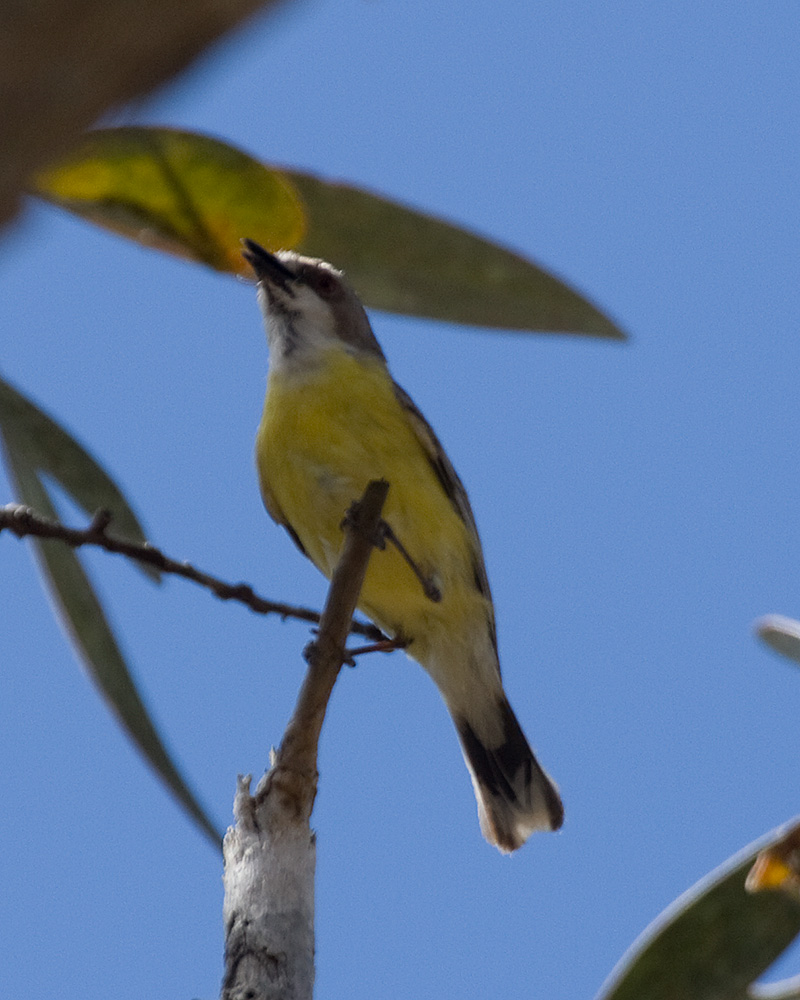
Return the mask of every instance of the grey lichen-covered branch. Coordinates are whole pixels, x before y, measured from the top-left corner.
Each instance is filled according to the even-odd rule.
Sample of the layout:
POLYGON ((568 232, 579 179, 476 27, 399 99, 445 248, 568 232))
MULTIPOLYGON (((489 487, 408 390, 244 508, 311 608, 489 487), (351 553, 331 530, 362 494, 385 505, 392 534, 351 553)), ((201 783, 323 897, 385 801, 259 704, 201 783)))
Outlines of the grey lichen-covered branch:
POLYGON ((373 546, 379 538, 378 526, 389 483, 373 480, 360 501, 352 507, 345 522, 345 542, 330 588, 317 639, 306 649, 308 671, 280 748, 274 753, 270 769, 250 797, 250 778, 240 778, 234 807, 235 823, 225 837, 224 913, 226 966, 222 992, 222 1000, 273 1000, 290 997, 294 1000, 310 1000, 314 989, 314 896, 315 838, 309 823, 317 788, 317 745, 328 701, 346 654, 345 643, 373 546))

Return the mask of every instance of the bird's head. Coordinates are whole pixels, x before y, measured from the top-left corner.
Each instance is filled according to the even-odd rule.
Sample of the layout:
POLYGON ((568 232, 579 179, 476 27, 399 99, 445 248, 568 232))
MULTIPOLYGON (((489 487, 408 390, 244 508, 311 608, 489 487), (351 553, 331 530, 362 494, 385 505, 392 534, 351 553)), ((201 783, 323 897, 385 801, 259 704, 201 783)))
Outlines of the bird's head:
POLYGON ((361 302, 341 272, 325 261, 308 257, 289 251, 269 252, 252 240, 245 239, 243 255, 255 272, 259 289, 259 301, 265 320, 272 364, 310 364, 321 351, 339 347, 354 353, 384 359, 361 302))

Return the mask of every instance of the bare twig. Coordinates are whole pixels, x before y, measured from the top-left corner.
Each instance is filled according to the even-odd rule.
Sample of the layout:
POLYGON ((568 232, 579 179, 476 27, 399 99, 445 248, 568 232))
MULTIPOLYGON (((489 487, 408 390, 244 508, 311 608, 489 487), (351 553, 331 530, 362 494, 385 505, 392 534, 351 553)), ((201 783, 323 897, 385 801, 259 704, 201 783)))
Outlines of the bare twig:
MULTIPOLYGON (((152 566, 165 573, 179 576, 205 587, 221 600, 231 600, 244 604, 254 612, 262 614, 277 614, 283 619, 291 618, 315 624, 320 622, 320 614, 314 610, 265 599, 257 595, 248 583, 231 584, 197 569, 188 562, 174 560, 149 543, 135 543, 109 535, 106 529, 113 523, 109 511, 101 510, 96 513, 88 527, 79 530, 38 515, 31 507, 13 503, 0 508, 0 532, 6 528, 19 538, 27 536, 60 540, 73 547, 96 546, 152 566)), ((365 623, 351 622, 350 632, 381 643, 386 638, 376 627, 365 623)))
POLYGON ((330 694, 346 655, 345 644, 376 536, 375 531, 390 486, 384 479, 370 483, 361 500, 351 508, 346 525, 345 543, 332 578, 327 600, 322 615, 317 639, 307 647, 305 654, 309 667, 294 714, 287 728, 279 753, 278 763, 288 762, 292 769, 316 773, 316 754, 318 738, 330 694))
POLYGON ((362 655, 375 652, 388 653, 400 649, 406 649, 408 644, 406 640, 401 637, 393 639, 385 638, 370 644, 352 648, 348 647, 345 651, 345 663, 351 666, 355 666, 355 658, 362 655))
POLYGON ((223 1000, 246 997, 256 1000, 275 1000, 286 997, 311 1000, 314 976, 314 891, 315 839, 309 824, 317 787, 317 744, 328 701, 346 654, 345 643, 376 535, 376 529, 388 489, 386 481, 372 481, 348 518, 343 549, 332 580, 317 639, 305 650, 309 668, 279 750, 274 755, 271 768, 259 784, 253 797, 249 795, 250 777, 239 780, 234 808, 236 824, 224 837, 225 889, 226 969, 222 993, 223 1000))

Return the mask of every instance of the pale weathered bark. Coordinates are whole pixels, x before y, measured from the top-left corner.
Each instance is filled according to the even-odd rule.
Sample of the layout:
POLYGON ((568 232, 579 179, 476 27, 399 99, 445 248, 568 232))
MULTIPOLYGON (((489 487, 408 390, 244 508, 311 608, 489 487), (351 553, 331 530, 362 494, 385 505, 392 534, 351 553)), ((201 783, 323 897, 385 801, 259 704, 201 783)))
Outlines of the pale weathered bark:
POLYGON ((332 580, 317 639, 306 651, 309 668, 293 715, 271 767, 250 797, 250 778, 240 778, 234 807, 235 823, 225 837, 224 913, 226 967, 222 991, 222 1000, 311 1000, 314 977, 314 897, 315 837, 309 823, 317 787, 317 746, 327 704, 345 655, 345 644, 373 545, 377 540, 380 515, 389 487, 384 480, 369 484, 362 500, 348 514, 344 547, 332 580))
POLYGON ((16 212, 19 198, 30 175, 68 149, 71 142, 105 112, 151 91, 189 65, 208 45, 256 11, 276 4, 280 0, 3 0, 0 7, 0 225, 16 212))
POLYGON ((315 845, 305 809, 297 814, 294 795, 282 787, 281 772, 274 767, 258 786, 255 797, 250 797, 250 778, 240 778, 234 805, 235 826, 229 830, 224 842, 225 870, 224 926, 226 939, 225 956, 226 968, 222 991, 223 1000, 311 1000, 314 980, 314 899, 315 845))

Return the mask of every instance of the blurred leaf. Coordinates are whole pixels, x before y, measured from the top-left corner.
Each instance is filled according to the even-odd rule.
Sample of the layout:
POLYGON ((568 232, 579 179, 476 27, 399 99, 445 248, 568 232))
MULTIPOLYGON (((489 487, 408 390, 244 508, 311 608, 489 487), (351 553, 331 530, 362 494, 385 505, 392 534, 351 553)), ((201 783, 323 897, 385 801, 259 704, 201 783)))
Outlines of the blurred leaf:
POLYGON ((755 622, 754 627, 757 635, 776 651, 800 664, 800 622, 788 617, 773 614, 762 617, 755 622))
MULTIPOLYGON (((93 680, 133 741, 162 779, 184 809, 216 847, 220 847, 220 836, 173 763, 158 734, 140 697, 107 621, 102 607, 74 551, 62 542, 31 539, 41 570, 59 614, 60 619, 93 680)), ((4 443, 12 480, 16 486, 20 500, 48 518, 57 519, 57 513, 40 478, 28 461, 28 442, 13 428, 4 428, 0 440, 4 443)))
POLYGON ((327 259, 345 272, 365 304, 375 309, 472 325, 510 329, 581 333, 623 340, 626 335, 603 314, 574 290, 527 259, 458 227, 376 195, 346 185, 327 182, 307 174, 286 171, 307 204, 308 230, 296 250, 327 259))
POLYGON ((748 892, 774 891, 779 890, 788 894, 800 902, 800 823, 789 829, 781 839, 759 853, 754 864, 747 877, 745 887, 748 892))
POLYGON ((779 983, 760 986, 752 990, 748 1000, 800 1000, 800 975, 779 983))
POLYGON ((252 276, 241 256, 240 238, 249 236, 271 249, 295 247, 305 227, 303 204, 284 174, 265 166, 243 152, 208 136, 166 128, 124 127, 89 131, 67 157, 34 178, 34 193, 97 224, 143 244, 203 263, 215 269, 252 276))
MULTIPOLYGON (((99 508, 108 509, 114 517, 107 533, 138 544, 146 541, 142 527, 122 493, 108 475, 82 446, 51 418, 5 381, 0 378, 0 429, 13 437, 17 455, 24 455, 25 464, 52 477, 91 518, 99 508)), ((137 568, 153 580, 160 581, 160 572, 154 567, 134 561, 137 568)))
MULTIPOLYGON (((600 992, 596 1000, 746 1000, 752 996, 749 987, 791 943, 800 930, 800 902, 780 892, 747 893, 744 887, 746 877, 758 852, 781 840, 788 828, 783 826, 741 852, 703 879, 666 909, 643 933, 623 957, 600 992)), ((791 996, 775 986, 775 996, 791 996)))
POLYGON ((346 271, 367 307, 452 322, 509 329, 580 333, 622 340, 626 335, 580 294, 527 259, 460 228, 380 196, 298 172, 267 167, 246 154, 210 137, 165 128, 104 128, 90 132, 65 160, 38 176, 33 190, 43 198, 138 242, 193 259, 220 270, 251 276, 240 254, 240 238, 250 237, 270 249, 295 249, 324 258, 346 271))

